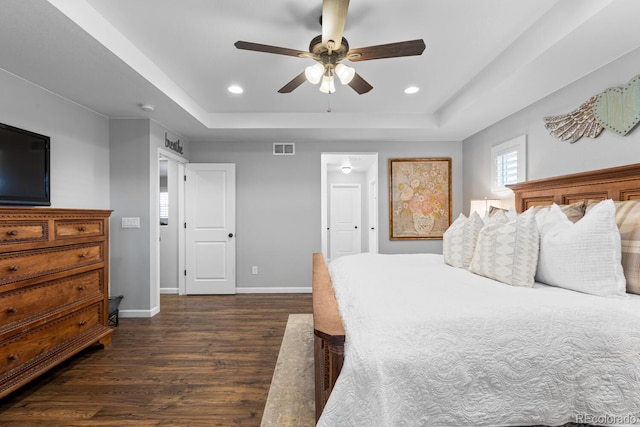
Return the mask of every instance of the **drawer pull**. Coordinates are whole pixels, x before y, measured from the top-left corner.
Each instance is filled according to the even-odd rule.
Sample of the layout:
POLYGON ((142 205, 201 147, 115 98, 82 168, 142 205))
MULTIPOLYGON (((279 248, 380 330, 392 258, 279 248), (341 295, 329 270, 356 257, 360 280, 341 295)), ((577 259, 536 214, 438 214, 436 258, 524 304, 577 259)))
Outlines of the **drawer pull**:
POLYGON ((6 234, 9 236, 16 236, 18 235, 18 231, 16 230, 10 230, 9 232, 8 230, 6 234))
POLYGON ((78 229, 78 231, 82 232, 86 231, 86 227, 84 226, 79 226, 78 229))
POLYGON ((9 267, 9 271, 13 272, 17 272, 19 270, 19 266, 15 265, 9 267))
POLYGON ((81 327, 86 325, 86 321, 81 321, 77 324, 80 326, 81 326, 81 327))
POLYGON ((79 258, 86 258, 87 256, 87 254, 85 253, 83 253, 79 255, 79 258))
POLYGON ((86 289, 85 286, 81 285, 76 288, 80 291, 84 291, 86 289))
POLYGON ((7 309, 7 313, 9 314, 13 314, 17 312, 17 309, 13 307, 11 307, 7 309))
POLYGON ((17 355, 15 354, 11 354, 8 356, 8 360, 10 361, 14 361, 18 359, 17 355))

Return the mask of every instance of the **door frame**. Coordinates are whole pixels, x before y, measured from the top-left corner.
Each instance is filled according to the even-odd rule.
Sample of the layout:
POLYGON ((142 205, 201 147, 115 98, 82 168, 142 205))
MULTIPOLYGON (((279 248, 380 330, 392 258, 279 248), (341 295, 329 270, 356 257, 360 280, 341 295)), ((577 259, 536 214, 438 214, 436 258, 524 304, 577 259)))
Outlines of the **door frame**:
MULTIPOLYGON (((371 156, 376 159, 366 172, 367 182, 374 180, 378 183, 377 188, 378 194, 373 201, 367 200, 366 207, 375 206, 376 214, 376 222, 373 226, 375 227, 377 234, 377 242, 379 242, 379 196, 380 189, 378 165, 378 152, 322 152, 320 161, 321 177, 320 191, 321 195, 321 220, 320 224, 321 246, 321 252, 326 260, 329 261, 328 254, 328 218, 329 214, 328 209, 328 159, 337 155, 347 158, 350 156, 371 156)), ((367 190, 367 198, 372 197, 367 190)), ((379 243, 376 247, 377 254, 379 247, 379 243)), ((368 229, 372 224, 367 224, 368 229)))
MULTIPOLYGON (((159 197, 160 190, 159 175, 159 163, 161 158, 167 158, 177 162, 177 171, 176 176, 178 192, 177 196, 178 216, 177 220, 179 225, 184 223, 184 167, 188 160, 158 146, 156 157, 156 177, 152 179, 153 185, 153 198, 154 202, 151 207, 151 217, 156 226, 152 228, 156 233, 152 233, 150 245, 150 257, 155 259, 154 275, 155 279, 152 285, 152 290, 157 297, 160 302, 160 250, 159 197)), ((178 272, 184 271, 185 261, 185 250, 184 227, 178 226, 178 272)), ((178 273, 178 294, 184 295, 185 282, 184 275, 178 273)))

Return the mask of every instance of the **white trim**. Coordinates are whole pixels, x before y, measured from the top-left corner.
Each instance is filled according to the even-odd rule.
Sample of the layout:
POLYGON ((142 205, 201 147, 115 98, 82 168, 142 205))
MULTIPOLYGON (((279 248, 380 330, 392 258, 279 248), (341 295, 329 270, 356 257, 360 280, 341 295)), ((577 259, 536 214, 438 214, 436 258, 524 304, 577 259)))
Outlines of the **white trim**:
POLYGON ((185 172, 185 166, 187 163, 178 162, 178 177, 179 181, 178 188, 178 225, 179 223, 178 232, 179 255, 178 264, 178 295, 186 295, 186 279, 183 273, 186 268, 186 249, 185 230, 184 226, 185 220, 185 184, 184 180, 185 172), (183 227, 179 225, 183 223, 183 227))
MULTIPOLYGON (((154 164, 150 171, 151 199, 150 214, 151 222, 156 225, 150 232, 150 257, 154 257, 155 261, 150 263, 150 279, 152 280, 150 291, 157 295, 159 305, 159 298, 160 294, 166 293, 160 286, 160 249, 159 238, 160 234, 159 213, 159 205, 158 201, 160 188, 159 183, 159 162, 163 157, 171 160, 177 162, 178 170, 177 175, 174 179, 178 180, 178 193, 177 197, 178 213, 178 292, 185 287, 184 282, 184 275, 179 273, 184 271, 185 244, 184 235, 184 229, 179 225, 184 223, 184 166, 189 160, 161 147, 156 147, 156 156, 152 161, 154 164), (155 170, 155 176, 152 175, 155 170)), ((159 313, 160 309, 159 306, 149 311, 155 314, 159 313)), ((131 316, 134 317, 147 317, 145 316, 131 316)), ((152 305, 155 301, 150 301, 152 305)))
POLYGON ((236 294, 242 294, 265 293, 263 294, 272 293, 312 293, 312 287, 236 287, 236 294))
POLYGON ((179 290, 176 286, 176 288, 160 288, 160 294, 179 294, 179 290))
POLYGON ((327 174, 327 162, 325 153, 321 153, 321 186, 320 190, 321 196, 321 220, 320 229, 321 237, 321 251, 325 259, 328 257, 328 207, 327 183, 328 179, 327 174))
POLYGON ((118 309, 118 317, 129 318, 148 318, 152 317, 156 315, 160 312, 160 308, 161 307, 157 306, 150 310, 128 310, 118 309))

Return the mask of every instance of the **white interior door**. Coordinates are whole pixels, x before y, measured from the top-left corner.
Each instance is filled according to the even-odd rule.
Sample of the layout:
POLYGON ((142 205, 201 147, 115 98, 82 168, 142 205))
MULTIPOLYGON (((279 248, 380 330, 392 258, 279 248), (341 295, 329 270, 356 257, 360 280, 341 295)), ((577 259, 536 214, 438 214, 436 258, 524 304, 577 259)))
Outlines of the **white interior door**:
POLYGON ((235 164, 188 164, 185 171, 186 181, 185 197, 186 201, 186 281, 185 285, 187 294, 232 294, 236 293, 235 242, 235 164))
POLYGON ((378 202, 377 198, 378 193, 377 186, 377 181, 373 180, 369 182, 369 186, 368 202, 369 206, 368 210, 369 228, 368 233, 369 253, 378 253, 378 202))
POLYGON ((359 184, 332 184, 330 194, 330 255, 331 259, 335 259, 341 256, 360 253, 362 244, 361 239, 361 188, 359 184))

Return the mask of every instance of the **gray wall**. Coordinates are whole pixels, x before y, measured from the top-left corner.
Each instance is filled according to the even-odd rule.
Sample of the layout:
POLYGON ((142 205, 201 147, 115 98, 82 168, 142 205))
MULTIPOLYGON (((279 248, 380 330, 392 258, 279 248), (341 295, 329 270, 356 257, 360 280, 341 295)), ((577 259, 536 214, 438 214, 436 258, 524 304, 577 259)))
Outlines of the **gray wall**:
POLYGON ((113 211, 111 233, 111 260, 110 281, 113 295, 123 294, 125 297, 120 308, 126 311, 132 309, 144 311, 151 309, 151 287, 149 270, 150 262, 150 249, 149 245, 151 222, 149 216, 150 187, 149 178, 149 120, 111 120, 110 132, 111 144, 111 204, 113 211), (121 228, 122 217, 140 217, 140 228, 121 228))
POLYGON ((442 252, 442 240, 420 241, 389 241, 388 179, 387 164, 388 158, 403 157, 452 157, 452 207, 454 219, 462 208, 462 142, 400 142, 378 143, 329 142, 325 143, 296 143, 296 156, 272 156, 272 141, 254 143, 190 142, 190 162, 207 163, 235 163, 237 183, 237 285, 240 293, 245 288, 308 288, 311 284, 311 253, 320 251, 320 212, 321 152, 378 152, 380 253, 391 253, 442 252), (251 268, 254 264, 259 267, 259 275, 251 275, 251 268))
POLYGON ((77 208, 110 209, 109 194, 110 190, 109 173, 109 120, 104 117, 55 95, 0 69, 0 122, 49 136, 51 137, 51 202, 53 207, 64 208, 77 208))
POLYGON ((187 144, 180 138, 149 119, 117 119, 110 122, 111 160, 111 205, 113 209, 111 235, 111 264, 110 277, 112 295, 123 294, 125 298, 120 307, 127 316, 151 316, 159 311, 159 268, 157 255, 159 251, 158 200, 159 184, 158 149, 165 149, 165 131, 173 142, 179 138, 187 154, 187 144), (123 229, 120 222, 123 217, 139 217, 141 228, 123 229))
MULTIPOLYGON (((468 213, 470 199, 475 199, 494 196, 490 191, 490 151, 492 146, 523 134, 527 134, 527 180, 531 180, 584 171, 640 162, 640 131, 638 127, 625 137, 606 130, 596 139, 583 138, 572 144, 552 137, 544 127, 543 117, 569 113, 591 97, 610 87, 621 87, 639 73, 640 49, 628 54, 614 62, 579 80, 566 88, 551 95, 465 140, 463 144, 464 181, 464 214, 468 213)), ((513 194, 509 193, 502 197, 513 206, 513 194)))

